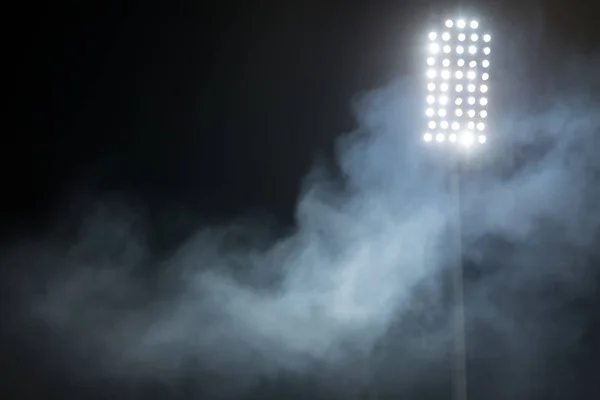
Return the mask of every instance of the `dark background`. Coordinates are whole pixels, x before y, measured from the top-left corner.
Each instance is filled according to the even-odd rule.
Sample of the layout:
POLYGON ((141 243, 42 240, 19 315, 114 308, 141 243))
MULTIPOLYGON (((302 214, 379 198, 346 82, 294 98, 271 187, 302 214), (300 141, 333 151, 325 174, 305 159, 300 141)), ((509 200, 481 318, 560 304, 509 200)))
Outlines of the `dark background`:
MULTIPOLYGON (((217 221, 253 212, 266 212, 290 226, 302 181, 317 156, 332 157, 335 138, 356 126, 349 104, 356 94, 385 85, 391 78, 411 73, 416 63, 409 56, 419 40, 415 35, 421 22, 456 5, 448 1, 372 1, 114 2, 37 3, 5 15, 5 22, 12 24, 9 40, 10 55, 4 60, 16 74, 4 76, 7 88, 16 85, 14 97, 5 94, 10 115, 2 133, 2 236, 5 243, 49 229, 57 213, 74 196, 92 197, 117 192, 141 207, 158 227, 168 211, 178 207, 195 210, 195 221, 217 221)), ((477 2, 478 11, 492 16, 495 31, 531 30, 543 45, 528 61, 533 84, 538 76, 551 77, 553 57, 576 55, 584 60, 598 50, 597 6, 587 1, 540 1, 536 3, 500 1, 477 2)), ((5 398, 26 398, 23 394, 35 386, 34 398, 131 398, 127 388, 98 389, 80 386, 33 365, 44 353, 6 352, 2 366, 13 371, 5 398)), ((571 398, 593 398, 598 389, 597 371, 600 299, 585 304, 589 318, 582 351, 571 362, 575 392, 571 398)), ((288 386, 268 389, 279 398, 311 398, 309 388, 288 386)), ((160 229, 156 228, 156 245, 168 248, 177 238, 161 238, 160 229)), ((174 397, 149 388, 159 398, 174 397)), ((177 395, 186 396, 184 385, 177 395)))

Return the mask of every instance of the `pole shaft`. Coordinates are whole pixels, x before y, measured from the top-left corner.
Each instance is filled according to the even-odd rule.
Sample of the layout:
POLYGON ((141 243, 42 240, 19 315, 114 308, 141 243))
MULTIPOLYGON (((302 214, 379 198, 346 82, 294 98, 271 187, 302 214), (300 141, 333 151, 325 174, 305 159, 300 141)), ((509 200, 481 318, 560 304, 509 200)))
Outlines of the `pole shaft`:
POLYGON ((452 232, 453 247, 452 251, 454 260, 452 267, 453 291, 453 301, 454 348, 453 361, 453 396, 454 400, 467 400, 467 380, 466 357, 466 345, 465 322, 463 275, 462 236, 460 189, 460 162, 457 160, 452 169, 450 186, 452 191, 451 196, 454 203, 452 208, 454 233, 452 232))

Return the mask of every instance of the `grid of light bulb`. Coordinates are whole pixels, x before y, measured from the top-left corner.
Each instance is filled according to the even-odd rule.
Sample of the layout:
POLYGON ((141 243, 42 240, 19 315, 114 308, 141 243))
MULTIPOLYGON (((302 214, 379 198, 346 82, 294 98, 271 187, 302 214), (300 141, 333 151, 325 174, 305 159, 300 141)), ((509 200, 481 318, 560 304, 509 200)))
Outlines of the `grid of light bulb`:
POLYGON ((425 112, 427 124, 423 139, 427 142, 440 142, 461 143, 469 147, 474 142, 486 143, 488 92, 491 47, 490 49, 491 36, 486 32, 481 30, 478 21, 459 19, 446 21, 441 31, 429 33, 428 52, 426 63, 427 90, 425 112))

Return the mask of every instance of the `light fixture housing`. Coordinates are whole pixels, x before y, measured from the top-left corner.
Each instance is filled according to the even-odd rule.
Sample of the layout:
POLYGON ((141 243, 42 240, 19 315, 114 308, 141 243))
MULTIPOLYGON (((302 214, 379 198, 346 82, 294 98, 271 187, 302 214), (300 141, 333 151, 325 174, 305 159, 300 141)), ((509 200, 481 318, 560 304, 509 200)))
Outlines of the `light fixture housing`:
POLYGON ((425 75, 427 79, 425 97, 425 132, 423 136, 424 141, 433 144, 462 145, 468 147, 477 144, 487 143, 488 115, 488 100, 491 89, 490 76, 491 36, 480 21, 473 19, 457 18, 442 21, 438 30, 427 33, 425 43, 428 49, 425 61, 425 75))

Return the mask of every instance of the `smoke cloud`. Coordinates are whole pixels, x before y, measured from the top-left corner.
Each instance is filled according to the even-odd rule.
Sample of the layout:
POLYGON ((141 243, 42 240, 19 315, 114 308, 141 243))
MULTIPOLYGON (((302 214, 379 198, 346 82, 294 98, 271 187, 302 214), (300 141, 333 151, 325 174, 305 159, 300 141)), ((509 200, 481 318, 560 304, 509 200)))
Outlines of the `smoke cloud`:
MULTIPOLYGON (((319 165, 306 179, 297 209, 295 231, 275 237, 261 218, 214 226, 200 226, 170 254, 157 254, 150 245, 143 214, 121 201, 99 201, 79 222, 76 234, 59 229, 48 237, 33 239, 5 251, 3 264, 34 266, 39 275, 19 278, 20 323, 39 325, 56 353, 52 361, 74 375, 120 381, 170 381, 182 376, 228 376, 227 383, 202 381, 216 393, 240 394, 264 380, 287 374, 306 376, 318 371, 321 380, 348 392, 370 385, 382 388, 432 381, 443 375, 442 361, 447 360, 452 338, 448 315, 449 299, 444 277, 448 267, 447 241, 451 210, 445 169, 414 142, 419 122, 421 91, 406 78, 360 97, 355 106, 359 129, 339 139, 337 155, 344 182, 319 165)), ((574 348, 584 325, 566 306, 592 289, 590 258, 600 220, 596 183, 599 117, 585 87, 552 88, 539 111, 530 112, 521 100, 504 109, 488 144, 474 151, 487 153, 488 163, 465 172, 462 190, 464 245, 467 271, 466 300, 470 358, 474 379, 487 368, 495 378, 483 377, 489 386, 497 379, 497 398, 522 395, 539 381, 563 372, 549 361, 574 348)), ((517 94, 517 81, 504 94, 517 94)), ((579 67, 578 76, 593 76, 579 67)))

